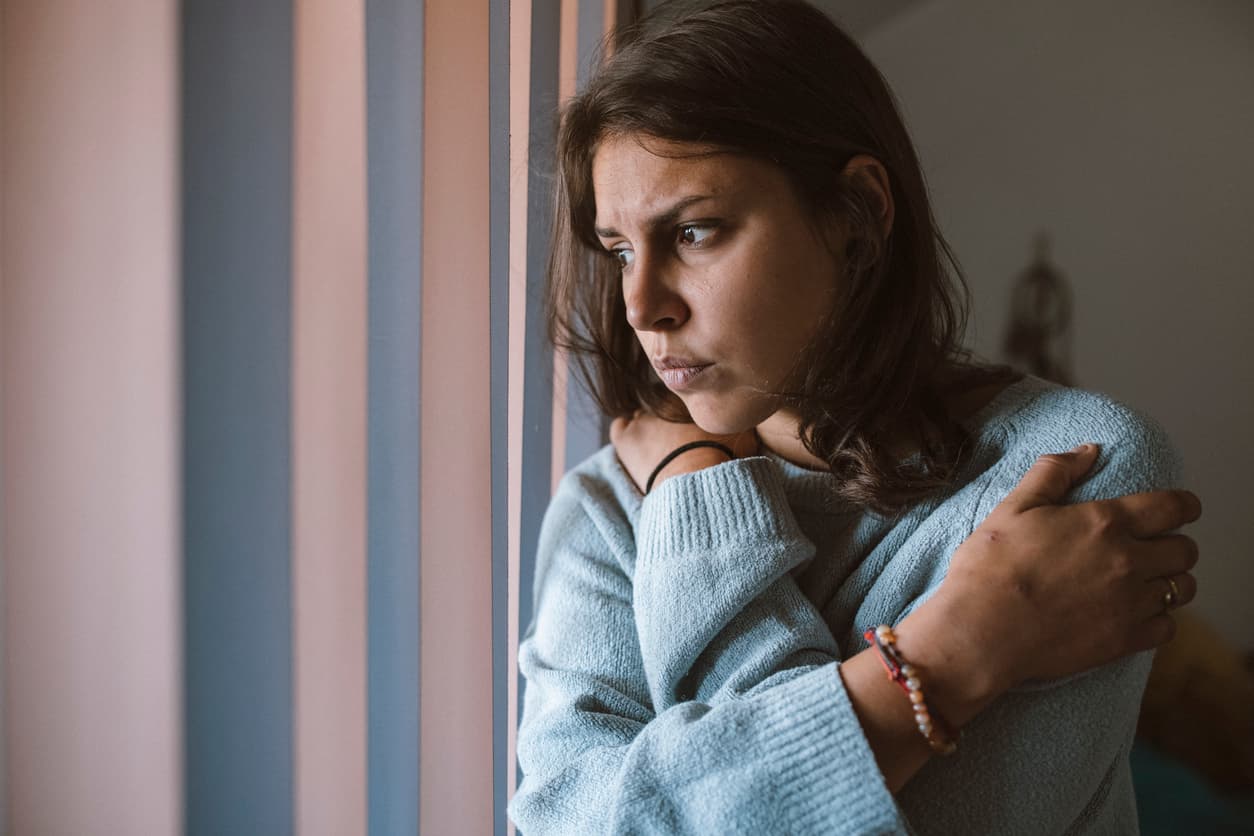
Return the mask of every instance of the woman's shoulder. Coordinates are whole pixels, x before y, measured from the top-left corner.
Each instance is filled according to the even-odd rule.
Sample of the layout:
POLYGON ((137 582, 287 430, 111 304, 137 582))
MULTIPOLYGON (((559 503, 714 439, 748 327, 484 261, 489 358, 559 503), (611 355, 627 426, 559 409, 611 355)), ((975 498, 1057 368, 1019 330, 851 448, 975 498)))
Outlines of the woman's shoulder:
POLYGON ((612 444, 607 444, 571 468, 560 479, 554 498, 563 497, 601 512, 630 518, 638 514, 642 498, 640 491, 619 461, 612 444))
POLYGON ((1064 452, 1084 443, 1097 443, 1102 451, 1088 482, 1102 484, 1102 493, 1117 494, 1172 487, 1179 483, 1182 467, 1179 455, 1163 427, 1149 415, 1110 396, 1101 393, 1058 385, 1030 375, 1007 386, 968 420, 968 427, 982 442, 995 444, 1009 458, 1029 462, 1042 454, 1064 452))
POLYGON ((580 544, 584 551, 607 548, 626 571, 630 570, 635 549, 633 523, 639 513, 642 496, 618 460, 612 445, 608 444, 563 474, 546 511, 541 531, 541 543, 559 541, 565 544, 580 544))

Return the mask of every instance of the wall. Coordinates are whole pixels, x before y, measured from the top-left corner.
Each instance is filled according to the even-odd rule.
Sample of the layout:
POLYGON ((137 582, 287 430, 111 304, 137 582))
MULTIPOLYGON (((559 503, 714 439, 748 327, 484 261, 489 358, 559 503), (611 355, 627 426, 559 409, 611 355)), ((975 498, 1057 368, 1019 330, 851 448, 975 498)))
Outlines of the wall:
POLYGON ((179 640, 177 348, 177 9, 170 0, 123 0, 105 5, 9 0, 3 4, 0 185, 3 202, 0 266, 3 317, 0 321, 2 509, 4 688, 5 833, 176 833, 181 803, 179 640))
POLYGON ((1074 292, 1075 372, 1080 385, 1112 394, 1156 417, 1167 429, 1186 459, 1186 483, 1204 499, 1205 518, 1190 530, 1202 546, 1197 610, 1244 647, 1254 648, 1254 612, 1247 600, 1254 583, 1254 515, 1250 514, 1248 475, 1254 471, 1254 385, 1254 332, 1248 318, 1254 303, 1254 157, 1249 152, 1254 119, 1254 5, 1234 0, 1112 0, 1098 4, 1069 0, 1008 4, 985 0, 935 0, 912 9, 870 34, 864 45, 898 94, 927 171, 940 223, 962 262, 974 296, 971 344, 987 356, 998 357, 1013 280, 1028 265, 1037 232, 1049 232, 1054 261, 1070 280, 1074 292))

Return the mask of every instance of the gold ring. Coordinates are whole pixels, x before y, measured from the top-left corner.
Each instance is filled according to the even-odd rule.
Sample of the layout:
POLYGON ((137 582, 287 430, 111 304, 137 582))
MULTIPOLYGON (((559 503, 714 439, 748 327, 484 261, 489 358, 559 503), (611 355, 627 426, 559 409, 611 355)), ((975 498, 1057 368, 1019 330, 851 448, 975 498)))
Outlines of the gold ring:
POLYGON ((1169 577, 1164 579, 1166 579, 1170 589, 1163 595, 1163 602, 1165 611, 1171 610, 1178 604, 1180 597, 1180 592, 1178 587, 1173 578, 1169 577))

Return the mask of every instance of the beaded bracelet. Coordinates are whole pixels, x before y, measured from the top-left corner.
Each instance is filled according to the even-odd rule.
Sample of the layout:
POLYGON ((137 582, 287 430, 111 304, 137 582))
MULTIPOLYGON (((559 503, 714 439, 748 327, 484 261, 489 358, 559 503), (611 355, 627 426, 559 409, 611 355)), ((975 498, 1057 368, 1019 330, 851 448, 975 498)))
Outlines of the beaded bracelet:
POLYGON ((957 735, 952 728, 938 713, 929 710, 924 696, 922 683, 917 669, 905 661, 896 646, 896 635, 888 624, 864 632, 864 639, 875 648, 890 680, 898 684, 910 699, 919 731, 933 751, 942 755, 952 754, 957 748, 957 735))

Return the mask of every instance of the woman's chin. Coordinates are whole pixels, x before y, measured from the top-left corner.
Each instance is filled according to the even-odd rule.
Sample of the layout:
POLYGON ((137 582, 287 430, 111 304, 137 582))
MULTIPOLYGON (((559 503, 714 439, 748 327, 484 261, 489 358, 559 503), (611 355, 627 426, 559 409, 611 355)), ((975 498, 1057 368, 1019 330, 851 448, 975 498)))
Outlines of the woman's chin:
POLYGON ((759 414, 762 410, 747 408, 747 404, 729 404, 707 396, 683 399, 694 424, 706 432, 717 435, 733 435, 754 429, 765 416, 759 414))

